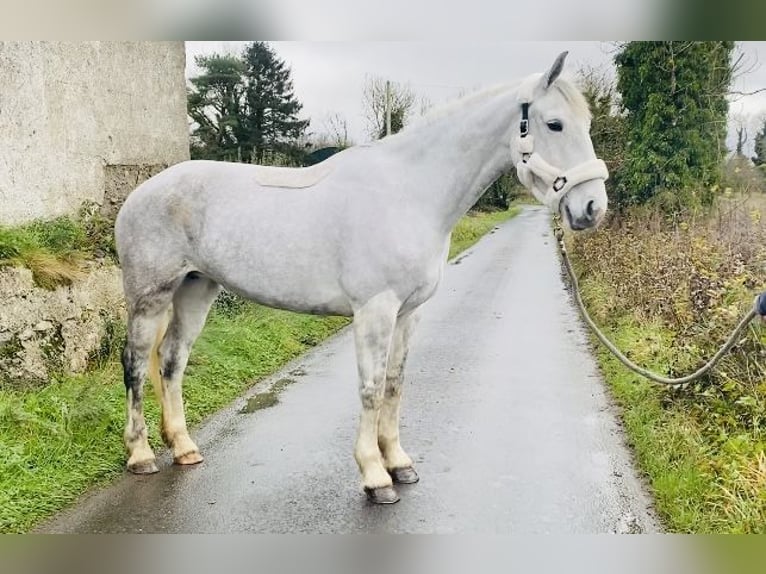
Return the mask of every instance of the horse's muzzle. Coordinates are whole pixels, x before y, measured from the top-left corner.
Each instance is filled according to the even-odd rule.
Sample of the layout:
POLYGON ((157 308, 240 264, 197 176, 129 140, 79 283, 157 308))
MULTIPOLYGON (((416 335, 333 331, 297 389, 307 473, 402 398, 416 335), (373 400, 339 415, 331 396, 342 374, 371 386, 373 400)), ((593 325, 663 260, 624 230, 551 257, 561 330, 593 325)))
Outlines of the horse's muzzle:
POLYGON ((596 206, 595 200, 589 200, 586 205, 585 209, 581 215, 574 217, 567 203, 563 206, 568 225, 574 231, 579 231, 591 228, 595 228, 602 221, 604 214, 604 210, 596 206))

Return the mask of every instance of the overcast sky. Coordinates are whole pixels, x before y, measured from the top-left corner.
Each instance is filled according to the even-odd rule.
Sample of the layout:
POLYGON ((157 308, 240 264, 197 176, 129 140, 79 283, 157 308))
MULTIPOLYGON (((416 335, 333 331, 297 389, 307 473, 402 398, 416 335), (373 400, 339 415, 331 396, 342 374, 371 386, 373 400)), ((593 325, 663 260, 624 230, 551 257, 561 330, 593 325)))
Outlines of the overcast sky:
MULTIPOLYGON (((312 119, 310 131, 323 133, 327 115, 340 113, 348 123, 350 136, 357 144, 368 140, 362 105, 362 91, 367 76, 374 75, 406 84, 417 94, 438 105, 470 92, 499 83, 509 82, 531 73, 544 71, 561 51, 569 50, 567 69, 571 74, 581 66, 599 67, 614 74, 612 61, 615 45, 607 42, 457 42, 272 42, 276 52, 291 68, 296 95, 304 105, 303 116, 312 119)), ((750 91, 766 87, 766 42, 738 42, 738 49, 744 54, 743 70, 732 89, 750 91)), ((732 102, 730 116, 745 119, 752 139, 757 129, 758 118, 766 115, 766 91, 757 95, 742 97, 732 102)), ((187 78, 198 73, 194 60, 195 55, 214 53, 241 53, 245 42, 186 42, 187 58, 187 78)), ((730 121, 730 145, 733 137, 733 121, 730 121)))

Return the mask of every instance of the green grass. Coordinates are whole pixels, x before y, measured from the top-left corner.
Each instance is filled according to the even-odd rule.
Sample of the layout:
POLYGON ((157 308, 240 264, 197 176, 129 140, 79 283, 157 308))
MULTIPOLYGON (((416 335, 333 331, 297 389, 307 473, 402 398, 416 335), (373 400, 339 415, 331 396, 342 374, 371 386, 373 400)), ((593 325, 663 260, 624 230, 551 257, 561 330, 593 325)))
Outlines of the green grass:
MULTIPOLYGON (((72 502, 90 486, 111 480, 123 472, 125 456, 122 438, 125 417, 124 392, 121 369, 117 356, 121 346, 117 341, 106 341, 95 358, 93 370, 82 375, 60 376, 42 389, 17 390, 0 389, 0 532, 25 532, 44 519, 72 502)), ((255 305, 228 302, 225 306, 216 306, 193 350, 183 386, 189 424, 194 425, 230 402, 253 384, 348 324, 345 318, 303 315, 274 310, 255 305)), ((498 223, 515 215, 518 210, 466 216, 456 227, 450 257, 470 246, 498 223)), ((147 387, 146 414, 152 445, 159 449, 159 410, 151 392, 147 387)))
POLYGON ((78 218, 64 216, 48 221, 38 220, 25 225, 16 227, 0 226, 0 268, 8 266, 25 267, 32 271, 34 281, 39 286, 51 290, 62 285, 69 285, 85 276, 83 265, 86 260, 97 256, 114 255, 114 248, 111 223, 101 217, 93 207, 84 205, 78 218))
MULTIPOLYGON (((766 462, 762 457, 764 442, 743 431, 733 431, 719 418, 729 417, 730 405, 710 403, 702 414, 693 405, 700 402, 700 393, 705 393, 704 387, 673 390, 655 385, 629 371, 600 344, 596 349, 597 358, 608 385, 621 408, 627 437, 634 450, 639 467, 645 475, 653 492, 657 510, 668 531, 684 533, 766 533, 766 462), (710 424, 718 428, 715 434, 710 434, 710 424)), ((673 334, 658 323, 638 323, 631 319, 623 318, 604 330, 620 349, 629 349, 636 362, 660 373, 669 373, 674 359, 669 341, 673 334)))
POLYGON ((451 258, 473 245, 484 235, 498 224, 518 214, 521 208, 517 206, 513 206, 509 210, 503 211, 475 213, 470 213, 463 218, 453 230, 449 256, 451 258))

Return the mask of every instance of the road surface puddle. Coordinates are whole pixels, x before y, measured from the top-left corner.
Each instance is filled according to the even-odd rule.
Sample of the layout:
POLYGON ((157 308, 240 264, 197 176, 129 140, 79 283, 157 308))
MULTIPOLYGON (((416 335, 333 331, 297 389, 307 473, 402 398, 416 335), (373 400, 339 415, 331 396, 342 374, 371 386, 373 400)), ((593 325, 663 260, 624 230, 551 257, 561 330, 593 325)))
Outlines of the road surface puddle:
POLYGON ((241 414, 248 414, 275 406, 279 401, 279 395, 284 388, 295 382, 295 379, 289 378, 282 378, 275 382, 268 390, 255 394, 247 399, 247 404, 238 412, 241 414))

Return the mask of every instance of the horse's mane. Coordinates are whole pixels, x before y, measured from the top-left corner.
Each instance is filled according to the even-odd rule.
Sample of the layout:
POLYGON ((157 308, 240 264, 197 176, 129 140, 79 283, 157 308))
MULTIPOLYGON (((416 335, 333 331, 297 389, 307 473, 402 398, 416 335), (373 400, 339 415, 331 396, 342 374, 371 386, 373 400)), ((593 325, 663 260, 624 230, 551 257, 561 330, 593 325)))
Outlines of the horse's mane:
MULTIPOLYGON (((477 102, 483 101, 503 92, 518 88, 519 82, 501 84, 486 88, 451 101, 430 110, 425 114, 408 125, 399 133, 409 133, 445 117, 456 113, 463 108, 477 102)), ((553 85, 571 106, 576 114, 590 120, 591 114, 590 108, 586 99, 573 81, 564 77, 559 77, 553 85)))
POLYGON ((400 133, 409 132, 432 123, 447 116, 453 115, 461 109, 473 103, 488 99, 491 97, 504 91, 508 91, 517 87, 518 83, 510 84, 506 83, 486 88, 481 90, 458 98, 433 108, 420 117, 415 119, 408 125, 403 128, 400 133))
POLYGON ((474 103, 488 99, 502 92, 511 90, 517 87, 518 83, 510 84, 506 83, 489 87, 481 90, 461 97, 436 107, 429 111, 415 122, 411 123, 413 128, 422 121, 424 123, 431 123, 446 116, 451 115, 461 109, 474 103))

